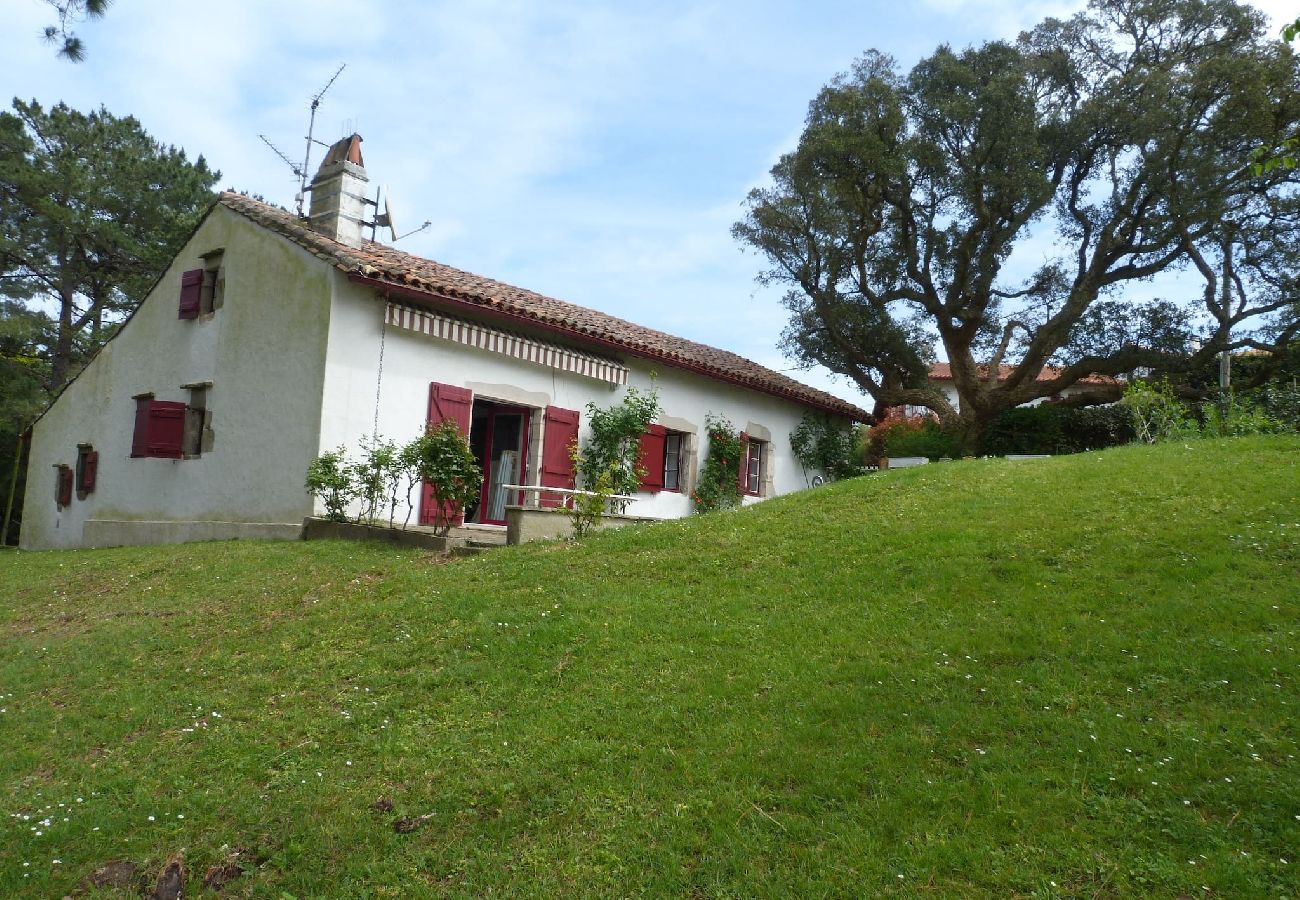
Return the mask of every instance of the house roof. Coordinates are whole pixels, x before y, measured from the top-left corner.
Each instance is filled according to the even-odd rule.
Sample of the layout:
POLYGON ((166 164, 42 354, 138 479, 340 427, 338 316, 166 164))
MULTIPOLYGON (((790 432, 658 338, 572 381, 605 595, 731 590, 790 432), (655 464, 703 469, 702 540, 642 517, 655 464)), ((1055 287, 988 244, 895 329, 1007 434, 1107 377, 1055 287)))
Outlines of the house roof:
MULTIPOLYGON (((935 363, 930 366, 928 377, 933 381, 954 381, 950 363, 935 363)), ((1118 384, 1117 380, 1108 376, 1096 375, 1087 375, 1077 380, 1074 384, 1089 385, 1109 385, 1118 384)), ((1058 377, 1062 369, 1045 365, 1034 381, 1040 382, 1051 381, 1058 377)), ((1015 368, 1010 365, 999 365, 998 380, 1004 382, 1015 368)), ((978 370, 981 377, 987 376, 987 366, 981 365, 978 370)))
POLYGON ((433 298, 456 301, 460 309, 471 307, 533 325, 578 341, 624 352, 781 397, 859 421, 870 421, 870 415, 863 409, 762 366, 737 354, 677 337, 593 310, 474 274, 369 241, 355 249, 311 230, 304 221, 290 213, 238 193, 222 192, 219 204, 290 240, 354 278, 379 287, 428 294, 433 298))

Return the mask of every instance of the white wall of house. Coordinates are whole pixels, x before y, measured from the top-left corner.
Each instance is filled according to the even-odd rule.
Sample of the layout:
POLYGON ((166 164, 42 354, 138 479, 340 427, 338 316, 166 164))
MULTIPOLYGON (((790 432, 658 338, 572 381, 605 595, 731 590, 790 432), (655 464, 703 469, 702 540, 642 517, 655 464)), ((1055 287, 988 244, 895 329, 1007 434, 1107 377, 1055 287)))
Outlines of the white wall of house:
MULTIPOLYGON (((476 397, 506 402, 539 410, 549 405, 580 411, 580 441, 586 442, 587 403, 605 407, 622 401, 626 388, 390 326, 383 333, 382 377, 379 377, 381 334, 385 305, 370 287, 349 282, 341 273, 335 273, 334 307, 332 311, 320 437, 321 450, 343 445, 354 448, 376 428, 376 396, 378 392, 378 434, 402 443, 416 436, 424 427, 431 381, 472 389, 476 397)), ((690 492, 697 477, 706 413, 725 415, 737 428, 771 440, 764 497, 806 488, 813 472, 805 473, 791 451, 789 437, 807 409, 796 403, 634 357, 628 357, 629 385, 642 390, 658 387, 663 414, 659 420, 666 428, 694 435, 683 461, 684 491, 640 494, 628 513, 665 519, 691 514, 690 492)), ((527 482, 535 484, 541 435, 534 429, 527 482)), ((537 338, 561 344, 555 337, 537 333, 537 338)), ((404 503, 397 514, 400 521, 407 511, 404 503)))
POLYGON ((132 318, 53 404, 33 428, 21 541, 26 548, 80 547, 238 537, 295 535, 312 502, 303 487, 305 468, 317 451, 329 308, 330 269, 304 250, 218 205, 209 215, 132 318), (153 392, 158 400, 187 401, 188 393, 180 385, 212 381, 206 403, 212 414, 213 445, 197 459, 131 458, 137 394, 153 392), (224 248, 224 304, 212 314, 191 321, 177 318, 182 271, 203 267, 202 253, 224 248), (79 443, 90 443, 100 455, 95 491, 57 510, 55 464, 76 465, 79 443))

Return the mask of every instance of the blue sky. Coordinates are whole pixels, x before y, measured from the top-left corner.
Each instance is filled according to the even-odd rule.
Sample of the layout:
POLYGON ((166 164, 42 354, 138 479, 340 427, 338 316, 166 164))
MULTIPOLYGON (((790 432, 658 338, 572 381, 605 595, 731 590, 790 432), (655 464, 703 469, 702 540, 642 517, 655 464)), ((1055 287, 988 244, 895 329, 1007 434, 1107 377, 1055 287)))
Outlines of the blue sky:
MULTIPOLYGON (((402 232, 430 219, 433 227, 398 244, 402 249, 736 352, 779 370, 793 366, 775 349, 785 318, 777 293, 753 283, 763 261, 740 248, 728 234, 747 193, 797 140, 808 102, 820 87, 867 49, 883 49, 907 67, 942 42, 958 46, 1011 36, 1049 15, 1068 15, 1082 4, 1049 0, 914 0, 910 3, 842 2, 767 3, 363 2, 231 0, 209 5, 161 0, 116 0, 103 20, 78 26, 89 52, 79 66, 60 60, 39 35, 52 10, 40 0, 6 0, 1 95, 134 115, 158 139, 206 156, 228 185, 292 207, 296 178, 257 137, 262 133, 300 162, 310 99, 342 62, 348 64, 318 112, 316 136, 327 141, 358 130, 371 180, 388 186, 402 232)), ((855 387, 816 369, 793 376, 860 403, 855 387)), ((1272 0, 1260 5, 1279 25, 1295 13, 1294 4, 1272 0)))

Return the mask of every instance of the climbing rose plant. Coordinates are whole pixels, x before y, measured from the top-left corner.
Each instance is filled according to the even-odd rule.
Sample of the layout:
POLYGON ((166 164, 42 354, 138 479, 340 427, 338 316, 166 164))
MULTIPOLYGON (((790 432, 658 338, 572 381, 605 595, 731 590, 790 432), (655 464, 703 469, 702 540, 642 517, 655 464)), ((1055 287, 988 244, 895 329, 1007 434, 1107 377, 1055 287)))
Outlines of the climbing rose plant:
POLYGON ((702 465, 697 485, 692 495, 697 512, 705 512, 737 506, 740 502, 739 476, 741 463, 741 441, 739 432, 727 418, 710 413, 706 416, 705 429, 709 442, 707 455, 702 465))

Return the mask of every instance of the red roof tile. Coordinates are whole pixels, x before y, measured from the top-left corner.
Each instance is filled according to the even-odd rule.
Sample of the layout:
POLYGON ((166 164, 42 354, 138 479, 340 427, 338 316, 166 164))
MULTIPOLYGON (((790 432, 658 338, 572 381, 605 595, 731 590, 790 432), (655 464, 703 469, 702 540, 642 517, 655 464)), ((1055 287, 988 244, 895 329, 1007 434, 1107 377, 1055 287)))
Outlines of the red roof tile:
POLYGON ((222 192, 220 204, 289 239, 348 274, 379 286, 390 285, 396 289, 413 289, 535 325, 578 341, 673 365, 860 421, 870 421, 867 411, 730 352, 680 338, 589 309, 477 275, 372 242, 355 249, 312 231, 295 215, 237 193, 222 192))
MULTIPOLYGON (((954 381, 949 363, 935 363, 930 366, 928 378, 934 381, 954 381)), ((1074 383, 1085 385, 1110 385, 1118 383, 1115 379, 1108 376, 1094 375, 1088 375, 1079 379, 1074 383)), ((1060 375, 1061 369, 1049 366, 1045 366, 1034 381, 1041 382, 1053 380, 1060 375)), ((1013 370, 1013 366, 1004 364, 999 366, 999 381, 1005 381, 1013 370)), ((982 365, 977 368, 982 378, 987 374, 987 367, 982 365)))

